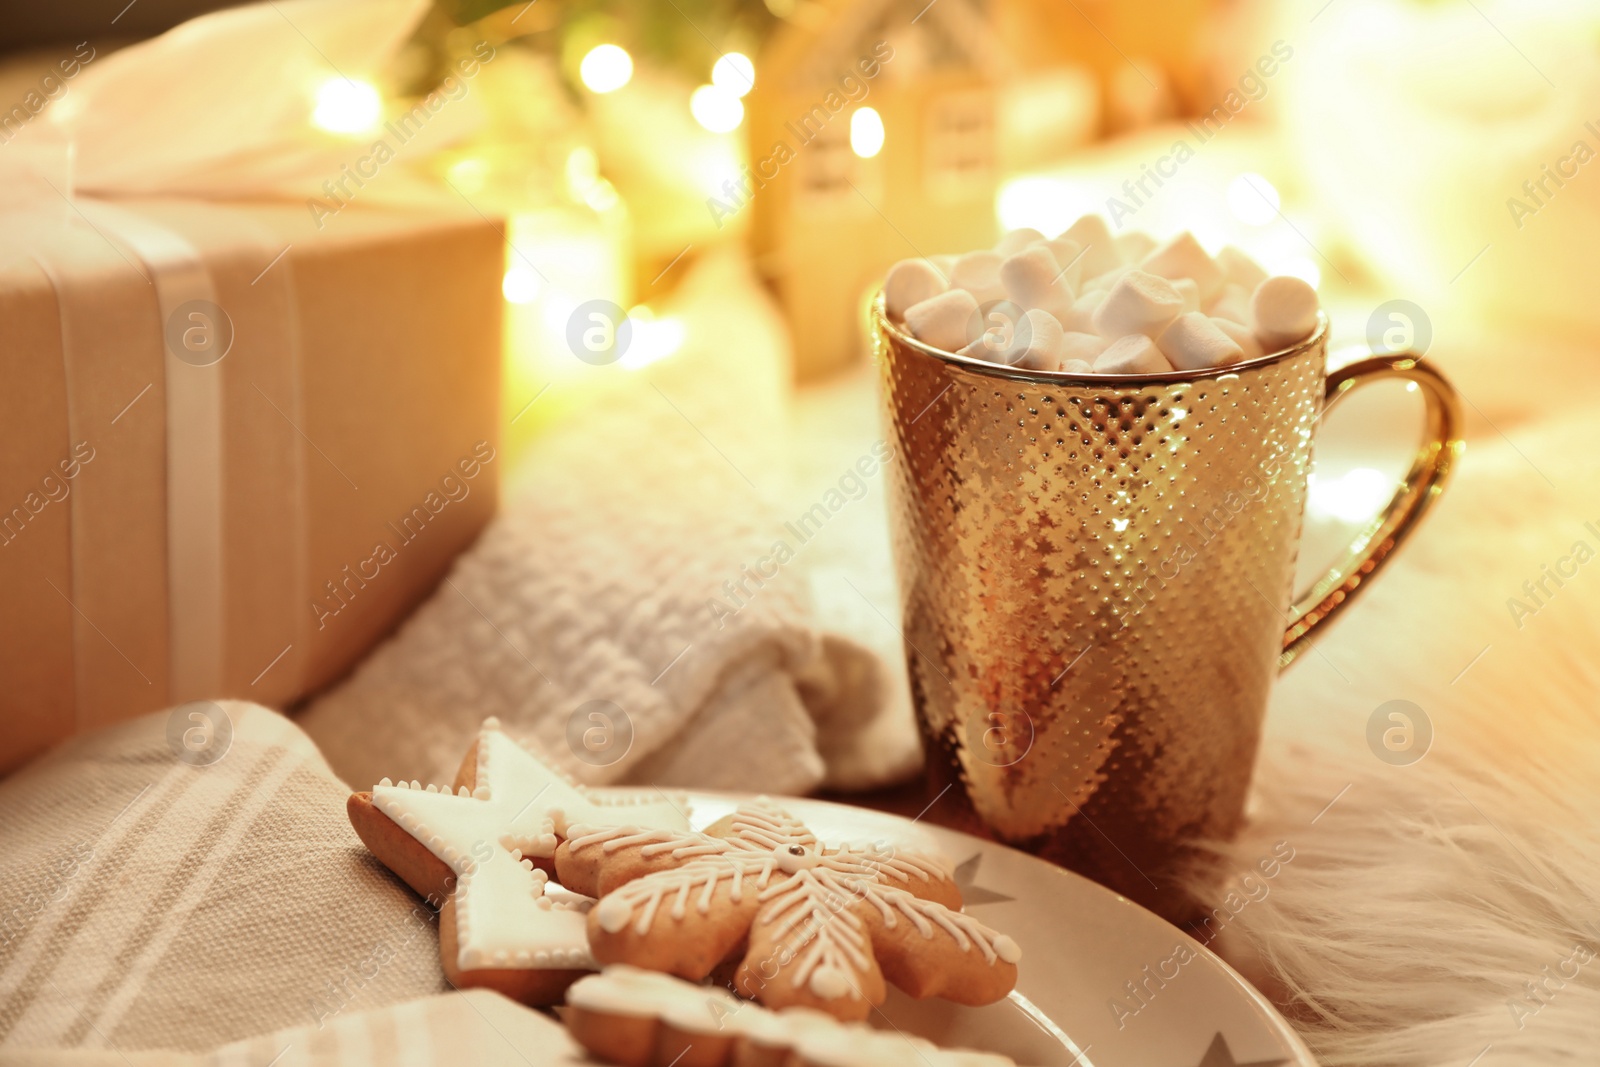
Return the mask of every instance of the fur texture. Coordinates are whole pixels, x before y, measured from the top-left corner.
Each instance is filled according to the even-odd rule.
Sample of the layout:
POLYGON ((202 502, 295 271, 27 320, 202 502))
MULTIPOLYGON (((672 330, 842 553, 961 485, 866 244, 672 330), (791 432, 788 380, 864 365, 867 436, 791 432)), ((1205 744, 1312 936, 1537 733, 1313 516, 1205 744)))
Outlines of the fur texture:
MULTIPOLYGON (((1451 494, 1400 562, 1279 686, 1257 775, 1250 828, 1235 841, 1217 847, 1223 870, 1249 870, 1286 840, 1295 856, 1270 882, 1256 877, 1246 906, 1226 909, 1214 946, 1280 1002, 1323 1064, 1411 1067, 1595 1063, 1600 1045, 1600 757, 1600 474, 1594 461, 1600 427, 1577 420, 1503 434, 1487 426, 1475 441, 1451 494), (1420 706, 1434 732, 1425 756, 1408 766, 1385 760, 1367 734, 1378 705, 1397 698, 1420 706)), ((1212 900, 1224 901, 1225 886, 1196 875, 1212 900)))

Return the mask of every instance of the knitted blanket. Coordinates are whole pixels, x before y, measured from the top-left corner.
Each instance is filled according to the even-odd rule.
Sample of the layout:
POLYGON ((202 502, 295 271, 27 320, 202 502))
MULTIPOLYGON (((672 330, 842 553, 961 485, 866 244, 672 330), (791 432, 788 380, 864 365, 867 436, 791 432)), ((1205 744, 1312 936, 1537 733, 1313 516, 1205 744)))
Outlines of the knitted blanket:
POLYGON ((737 262, 713 260, 684 285, 686 348, 643 371, 607 366, 604 398, 543 433, 507 487, 503 512, 424 605, 344 683, 314 702, 298 719, 345 780, 360 788, 388 775, 446 781, 481 719, 497 715, 509 733, 581 781, 784 792, 875 786, 913 771, 919 756, 899 656, 880 495, 885 448, 868 444, 822 469, 786 458, 817 453, 790 422, 783 332, 765 299, 737 262), (865 642, 848 636, 849 620, 825 633, 813 621, 816 596, 853 598, 865 642), (857 548, 853 579, 829 566, 848 530, 857 548))

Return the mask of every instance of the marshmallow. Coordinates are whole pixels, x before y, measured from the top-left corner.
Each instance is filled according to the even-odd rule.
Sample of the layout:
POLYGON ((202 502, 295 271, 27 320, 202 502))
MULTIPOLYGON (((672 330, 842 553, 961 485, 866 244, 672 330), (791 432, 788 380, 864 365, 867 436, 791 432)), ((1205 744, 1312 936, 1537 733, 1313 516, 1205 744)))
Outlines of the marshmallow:
POLYGON ((1083 272, 1084 248, 1075 241, 1064 238, 1057 238, 1043 243, 1048 247, 1059 266, 1061 279, 1067 282, 1075 292, 1080 291, 1085 276, 1083 272))
POLYGON ((952 289, 913 305, 905 311, 905 322, 917 339, 931 346, 949 351, 957 351, 978 337, 981 332, 978 301, 971 293, 963 289, 952 289))
POLYGON ((1023 251, 1008 258, 1000 265, 999 277, 1009 299, 1026 308, 1040 308, 1061 319, 1069 315, 1075 296, 1071 286, 1059 278, 1060 270, 1056 260, 1046 244, 1036 243, 1023 251))
POLYGON ((1200 311, 1201 304, 1198 285, 1192 278, 1184 277, 1172 280, 1173 286, 1183 300, 1183 308, 1184 312, 1200 311))
POLYGON ((1103 219, 1097 215, 1085 215, 1057 237, 1057 240, 1069 239, 1084 249, 1082 277, 1091 278, 1121 265, 1121 258, 1112 235, 1103 219))
POLYGON ((1243 325, 1250 323, 1250 291, 1230 281, 1205 309, 1210 316, 1228 319, 1243 325))
POLYGON ((1009 256, 1021 251, 1029 245, 1046 240, 1044 236, 1039 230, 1027 227, 1012 230, 1003 235, 994 250, 1003 256, 1009 256))
POLYGON ((980 306, 978 315, 974 319, 975 326, 970 332, 974 339, 961 352, 966 355, 992 362, 1006 362, 1003 355, 1012 345, 1019 332, 1023 329, 1024 309, 1013 302, 1001 300, 988 302, 980 306))
POLYGON ((1244 355, 1243 348, 1200 311, 1190 311, 1179 316, 1157 337, 1157 346, 1177 370, 1196 370, 1214 368, 1241 361, 1244 355))
POLYGON ((1039 370, 1052 369, 1059 360, 1063 331, 1059 322, 1047 312, 1037 309, 1029 309, 1014 329, 1010 343, 1000 354, 999 363, 1039 370))
POLYGON ((956 350, 960 355, 984 362, 997 363, 1001 362, 997 349, 991 346, 985 335, 980 335, 977 339, 956 350))
POLYGON ((1116 236, 1114 242, 1121 260, 1124 264, 1137 265, 1155 249, 1157 244, 1153 238, 1139 231, 1131 231, 1116 236))
POLYGON ((997 252, 982 250, 967 253, 957 259, 949 276, 951 288, 959 288, 967 290, 981 303, 1004 298, 1005 294, 998 272, 1004 258, 997 252))
POLYGON ((1216 258, 1217 265, 1223 269, 1227 281, 1242 288, 1245 293, 1251 293, 1268 275, 1252 258, 1234 246, 1229 245, 1220 250, 1216 258))
POLYGON ((1258 341, 1266 352, 1277 352, 1304 340, 1317 327, 1318 301, 1315 290, 1301 279, 1291 276, 1274 276, 1261 283, 1254 292, 1250 303, 1251 326, 1258 341))
POLYGON ((1209 370, 1252 360, 1302 341, 1316 328, 1320 315, 1315 290, 1293 277, 1268 277, 1239 249, 1228 245, 1213 259, 1188 232, 1161 244, 1135 231, 1113 237, 1101 217, 1083 216, 1058 238, 1046 240, 1035 230, 1023 228, 1005 233, 994 250, 907 260, 895 265, 884 279, 885 304, 891 316, 902 317, 909 332, 928 345, 987 361, 1029 369, 1077 374, 1127 374, 1209 370))
POLYGON ((1094 331, 1105 337, 1122 337, 1129 334, 1144 334, 1153 338, 1183 311, 1183 299, 1176 289, 1166 280, 1133 268, 1113 286, 1093 315, 1094 331))
POLYGON ((1198 286, 1202 301, 1209 301, 1223 286, 1225 279, 1223 270, 1205 251, 1191 233, 1185 231, 1154 250, 1144 260, 1140 269, 1167 279, 1192 278, 1198 286))
POLYGON ((1094 290, 1109 291, 1120 279, 1138 268, 1131 265, 1120 265, 1085 282, 1083 287, 1085 291, 1094 290))
POLYGON ((1079 360, 1091 366, 1108 345, 1107 340, 1095 334, 1072 331, 1063 332, 1059 350, 1062 358, 1066 360, 1079 360))
POLYGON ((1225 318, 1213 317, 1212 321, 1214 325, 1239 345, 1243 353, 1242 361, 1257 359, 1265 353, 1248 326, 1225 318))
POLYGON ((1173 369, 1161 352, 1150 338, 1142 334, 1131 334, 1117 339, 1099 356, 1094 365, 1094 372, 1104 374, 1132 374, 1169 372, 1173 369))
POLYGON ((1067 330, 1094 333, 1093 315, 1106 298, 1107 293, 1103 290, 1084 292, 1074 301, 1071 313, 1060 321, 1067 330))
POLYGON ((946 279, 925 259, 907 259, 896 263, 888 272, 884 285, 886 309, 891 317, 902 318, 909 307, 938 295, 947 289, 946 279))

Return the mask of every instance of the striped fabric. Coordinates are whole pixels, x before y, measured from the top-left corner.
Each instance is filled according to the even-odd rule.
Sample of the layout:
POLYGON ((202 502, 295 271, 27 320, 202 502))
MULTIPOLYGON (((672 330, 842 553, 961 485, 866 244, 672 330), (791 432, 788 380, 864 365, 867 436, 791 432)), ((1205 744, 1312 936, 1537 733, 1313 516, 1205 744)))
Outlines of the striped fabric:
POLYGON ((426 1067, 467 1064, 491 1067, 558 1067, 589 1063, 557 1021, 484 989, 426 997, 376 1009, 343 1013, 320 1028, 314 1025, 287 1029, 226 1045, 208 1053, 120 1052, 111 1049, 10 1052, 0 1049, 0 1067, 426 1067))
MULTIPOLYGON (((141 1049, 207 1051, 255 1034, 306 1027, 306 1049, 324 1047, 341 1019, 449 990, 440 969, 433 912, 366 852, 345 818, 346 789, 298 727, 264 707, 223 701, 233 738, 220 758, 208 763, 183 750, 187 715, 160 713, 72 741, 0 783, 0 1049, 104 1049, 117 1063, 141 1049)), ((396 1012, 386 1026, 424 1030, 435 1015, 461 1010, 429 1001, 396 1012)), ((380 1025, 352 1027, 348 1041, 378 1040, 380 1025)))

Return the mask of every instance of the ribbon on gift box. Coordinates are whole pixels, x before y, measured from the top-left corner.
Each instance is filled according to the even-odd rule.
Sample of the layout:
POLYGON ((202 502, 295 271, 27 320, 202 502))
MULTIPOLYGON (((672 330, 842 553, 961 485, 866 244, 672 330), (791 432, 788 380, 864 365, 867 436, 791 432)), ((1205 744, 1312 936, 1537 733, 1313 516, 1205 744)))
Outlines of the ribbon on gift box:
MULTIPOLYGON (((74 696, 81 721, 90 718, 89 707, 103 707, 114 673, 99 664, 113 650, 101 628, 112 623, 105 614, 132 605, 151 614, 159 610, 141 587, 149 573, 165 576, 165 663, 127 659, 144 684, 166 689, 158 704, 220 696, 228 631, 224 599, 224 408, 221 360, 231 342, 235 319, 221 308, 205 253, 179 230, 109 201, 58 198, 0 216, 0 233, 9 249, 24 250, 53 289, 59 316, 59 357, 66 386, 68 440, 105 444, 123 411, 107 414, 97 378, 108 366, 137 367, 146 385, 129 397, 129 409, 150 390, 165 403, 162 435, 139 441, 138 461, 161 467, 162 506, 158 516, 129 487, 79 475, 71 523, 72 565, 65 594, 74 607, 74 696), (136 343, 99 323, 108 274, 147 289, 159 343, 136 343), (157 516, 164 531, 158 559, 141 552, 138 567, 98 566, 85 544, 117 528, 126 541, 136 541, 157 516)), ((251 325, 253 350, 279 353, 251 371, 293 407, 300 385, 290 266, 285 262, 246 292, 250 302, 232 301, 232 315, 251 325)), ((297 524, 286 524, 283 532, 268 531, 250 547, 297 579, 283 584, 284 597, 303 587, 303 553, 297 524)), ((279 468, 271 480, 290 485, 289 500, 305 496, 291 441, 279 439, 269 448, 233 451, 236 461, 279 468)), ((243 214, 216 207, 211 212, 229 217, 225 236, 234 253, 268 264, 276 252, 264 230, 243 214)), ((278 613, 300 640, 306 615, 286 603, 278 613)), ((299 683, 290 671, 265 691, 292 692, 299 683)), ((42 177, 52 187, 66 183, 42 177)))
MULTIPOLYGON (((230 641, 224 582, 227 496, 224 456, 255 465, 257 481, 285 486, 287 500, 305 499, 297 432, 301 384, 291 266, 265 229, 244 213, 216 204, 186 209, 231 255, 257 261, 261 272, 221 310, 207 250, 179 225, 118 203, 118 197, 162 195, 211 198, 312 196, 349 152, 351 143, 316 131, 308 121, 313 90, 330 78, 360 78, 382 68, 407 41, 428 6, 425 0, 281 0, 201 16, 162 36, 81 64, 63 97, 0 154, 0 184, 11 193, 0 221, 0 241, 30 257, 56 294, 69 441, 86 441, 124 417, 145 391, 112 415, 103 384, 139 363, 165 402, 164 434, 140 439, 139 461, 161 466, 162 506, 156 508, 128 485, 152 486, 148 477, 114 482, 102 468, 80 477, 72 510, 70 588, 57 590, 72 603, 74 700, 80 727, 131 701, 148 707, 220 696, 230 641), (229 449, 221 358, 240 324, 248 326, 250 350, 277 354, 254 365, 251 383, 283 417, 272 447, 229 449), (158 347, 117 336, 104 322, 105 279, 125 270, 141 276, 161 339, 158 347), (133 566, 107 566, 91 545, 117 534, 142 539, 159 522, 165 536, 133 566), (155 614, 166 608, 143 655, 126 653, 104 634, 140 629, 130 612, 155 614), (158 693, 125 698, 112 691, 126 676, 115 656, 158 693)), ((306 585, 303 529, 287 521, 280 531, 262 531, 245 547, 270 572, 295 576, 283 584, 276 629, 303 647, 310 615, 291 600, 306 585)), ((308 665, 292 657, 252 695, 269 703, 299 694, 308 665)), ((458 135, 474 121, 470 109, 457 109, 429 129, 434 144, 458 135)), ((414 191, 397 173, 384 199, 406 199, 414 191)))
MULTIPOLYGON (((225 639, 223 601, 223 459, 221 378, 216 362, 222 357, 215 288, 202 254, 180 234, 107 202, 87 202, 77 208, 96 229, 116 235, 140 257, 152 282, 167 349, 163 364, 166 400, 167 562, 169 594, 169 701, 174 703, 222 695, 221 666, 225 639), (172 336, 192 337, 195 330, 205 331, 188 349, 172 336)), ((279 344, 292 353, 293 335, 284 322, 279 344)), ((275 281, 292 301, 284 272, 275 281)))

